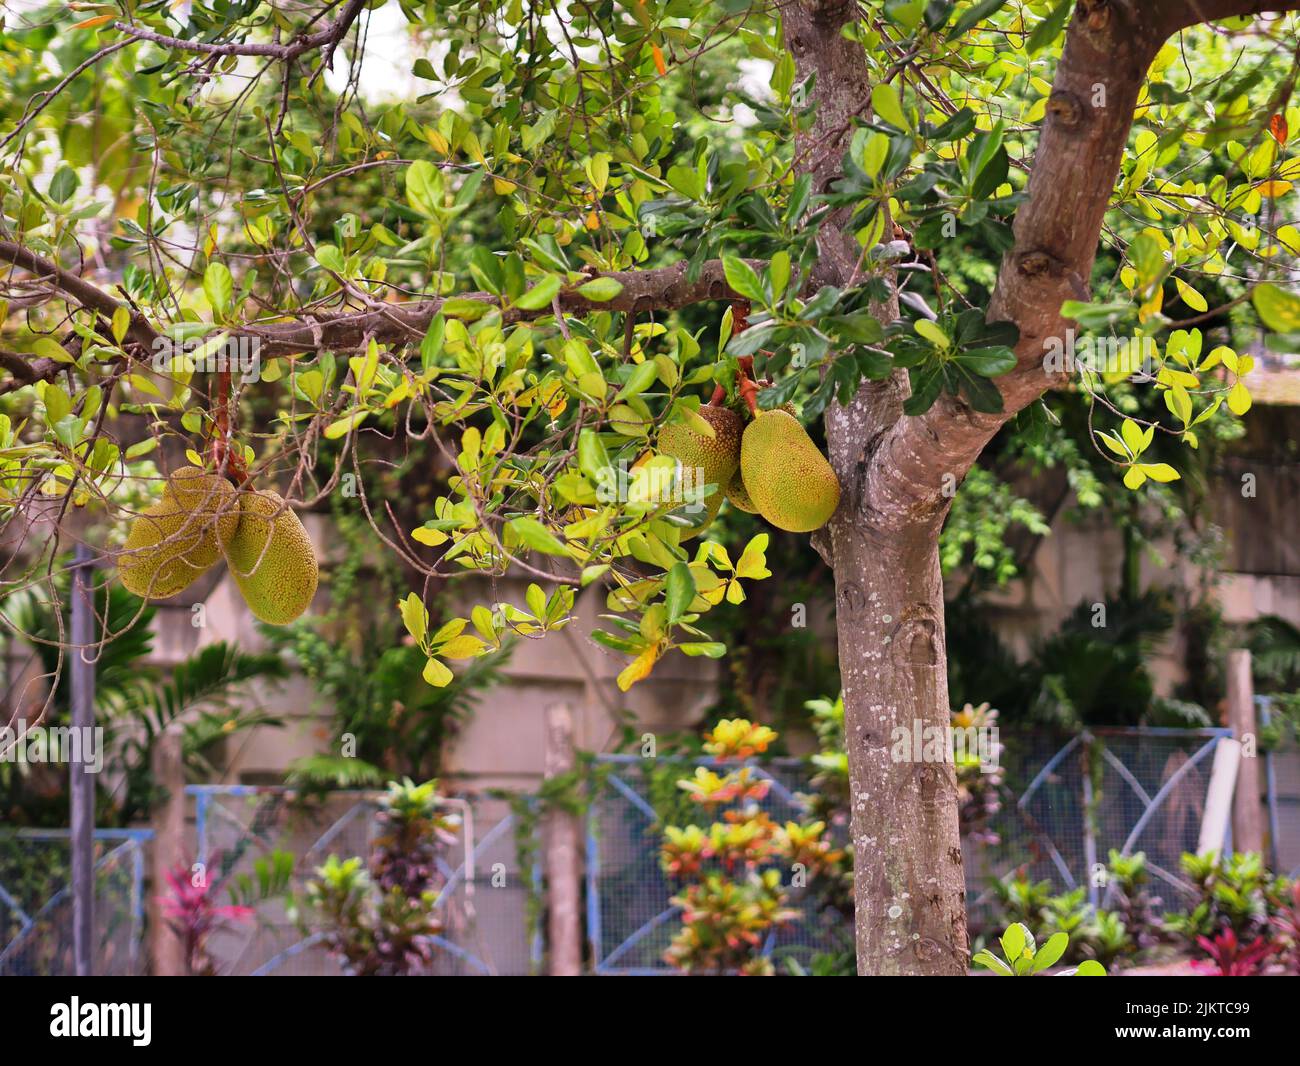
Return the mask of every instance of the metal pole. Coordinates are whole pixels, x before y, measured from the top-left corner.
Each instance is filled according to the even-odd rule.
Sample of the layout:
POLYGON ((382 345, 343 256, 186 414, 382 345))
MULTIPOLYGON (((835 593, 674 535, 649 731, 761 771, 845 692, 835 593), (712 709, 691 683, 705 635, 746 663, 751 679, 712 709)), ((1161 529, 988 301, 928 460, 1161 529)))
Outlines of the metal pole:
POLYGON ((93 555, 88 545, 77 544, 74 557, 71 615, 71 703, 73 736, 78 738, 71 747, 74 757, 69 766, 74 963, 76 976, 90 976, 93 972, 94 857, 93 850, 95 779, 88 766, 92 757, 95 687, 95 664, 93 660, 94 624, 92 567, 93 555))

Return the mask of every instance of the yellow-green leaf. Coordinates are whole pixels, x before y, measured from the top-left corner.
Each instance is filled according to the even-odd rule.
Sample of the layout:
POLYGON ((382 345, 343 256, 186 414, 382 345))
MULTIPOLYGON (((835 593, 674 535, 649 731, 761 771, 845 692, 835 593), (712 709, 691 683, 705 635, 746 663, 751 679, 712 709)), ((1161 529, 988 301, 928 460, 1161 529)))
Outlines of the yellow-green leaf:
POLYGON ((430 686, 441 688, 446 686, 453 678, 452 671, 443 663, 435 658, 429 658, 422 673, 423 678, 430 686))
POLYGON ((910 127, 904 115, 900 100, 895 90, 887 83, 881 82, 872 88, 871 97, 874 115, 893 126, 901 130, 908 130, 910 127))

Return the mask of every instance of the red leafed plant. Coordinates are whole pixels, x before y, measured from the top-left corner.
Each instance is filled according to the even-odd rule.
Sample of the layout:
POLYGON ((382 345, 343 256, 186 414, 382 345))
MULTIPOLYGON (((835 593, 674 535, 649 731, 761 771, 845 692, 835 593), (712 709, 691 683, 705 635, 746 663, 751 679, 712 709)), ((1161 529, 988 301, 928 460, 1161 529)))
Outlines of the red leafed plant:
POLYGON ((1209 956, 1209 960, 1197 960, 1192 963, 1193 967, 1203 974, 1226 976, 1260 976, 1269 958, 1281 950, 1282 945, 1268 941, 1263 937, 1257 937, 1248 944, 1242 944, 1233 930, 1225 928, 1212 940, 1205 936, 1198 936, 1197 941, 1209 956))
POLYGON ((255 913, 254 907, 237 904, 219 904, 213 898, 214 883, 209 879, 206 868, 197 873, 181 863, 164 875, 170 892, 157 898, 168 924, 184 942, 188 971, 191 976, 211 976, 216 971, 205 947, 209 933, 230 923, 251 919, 255 913))
POLYGON ((1300 975, 1300 881, 1296 881, 1289 889, 1290 904, 1279 904, 1277 913, 1271 919, 1272 927, 1284 942, 1285 949, 1282 956, 1291 972, 1300 975))

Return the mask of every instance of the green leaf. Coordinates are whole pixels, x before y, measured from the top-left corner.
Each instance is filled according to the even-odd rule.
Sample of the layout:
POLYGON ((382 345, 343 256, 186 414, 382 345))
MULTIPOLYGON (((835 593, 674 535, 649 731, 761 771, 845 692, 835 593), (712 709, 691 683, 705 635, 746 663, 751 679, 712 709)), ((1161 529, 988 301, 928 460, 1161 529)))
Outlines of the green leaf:
POLYGON ((726 652, 726 644, 718 642, 688 642, 677 646, 678 650, 690 657, 706 657, 716 659, 721 658, 726 652))
POLYGON ((48 336, 43 336, 36 339, 33 345, 33 350, 36 355, 63 363, 74 363, 73 357, 59 342, 48 336))
POLYGON ((324 431, 325 438, 333 440, 341 438, 347 435, 354 427, 358 425, 368 417, 370 411, 364 410, 357 410, 331 423, 324 431))
POLYGON ((964 368, 983 377, 997 377, 1015 368, 1017 360, 1013 350, 1006 347, 994 347, 970 349, 959 352, 952 359, 964 368))
POLYGON ((437 168, 428 160, 417 160, 406 170, 405 181, 408 202, 414 211, 431 218, 442 205, 442 177, 437 168))
POLYGON ((1147 477, 1154 481, 1165 483, 1171 482, 1180 478, 1178 471, 1168 464, 1162 463, 1154 464, 1138 464, 1137 468, 1147 477))
POLYGON ((888 83, 882 82, 874 86, 871 92, 872 107, 874 115, 891 125, 906 132, 910 127, 902 108, 900 100, 895 90, 888 83))
POLYGON ((999 975, 1012 976, 1013 972, 1008 965, 988 950, 982 950, 972 957, 972 965, 984 967, 999 975))
POLYGON ((750 265, 736 256, 723 256, 724 273, 729 286, 736 292, 748 299, 759 302, 765 302, 765 296, 761 280, 750 265))
POLYGON ((591 480, 598 483, 608 476, 610 461, 606 448, 595 430, 585 426, 580 432, 578 446, 578 460, 580 469, 591 480))
POLYGON ((516 307, 525 310, 541 310, 550 306, 554 298, 560 291, 562 283, 560 276, 551 274, 544 277, 535 285, 515 301, 516 307))
POLYGON ((429 617, 428 612, 418 594, 412 591, 407 597, 399 602, 398 606, 405 627, 416 643, 422 645, 426 634, 429 617))
POLYGON ((1028 930, 1022 923, 1014 923, 1008 926, 1000 941, 1005 959, 1013 963, 1021 956, 1028 941, 1028 930))
POLYGON ((63 165, 55 174, 50 184, 48 193, 50 200, 60 204, 64 203, 71 197, 78 187, 79 179, 71 167, 63 165))
POLYGON ((1073 975, 1082 976, 1107 976, 1106 971, 1102 965, 1095 960, 1086 960, 1078 966, 1073 975))
POLYGON ((230 312, 233 293, 233 279, 229 270, 222 262, 210 262, 206 268, 203 280, 203 289, 215 316, 223 317, 230 312))
POLYGON ((791 263, 789 255, 783 249, 773 254, 769 266, 768 274, 774 299, 779 301, 787 286, 791 275, 791 263))
POLYGON ((568 552, 564 544, 537 519, 530 516, 523 516, 514 519, 507 523, 506 528, 514 533, 522 544, 532 550, 551 555, 567 556, 568 552))
POLYGON ((597 302, 606 302, 613 299, 621 293, 623 289, 622 283, 611 277, 594 278, 580 286, 577 291, 585 298, 597 302))
POLYGON ((648 360, 635 366, 627 382, 616 395, 615 400, 620 401, 640 394, 658 379, 658 369, 656 363, 648 360))
POLYGON ((1252 295, 1254 305, 1261 319, 1269 329, 1282 333, 1300 333, 1300 295, 1287 291, 1272 283, 1262 283, 1256 287, 1252 295))
POLYGON ((1072 0, 1062 0, 1033 30, 1026 45, 1028 53, 1032 56, 1055 41, 1064 28, 1072 6, 1072 0))
POLYGON ((678 562, 670 570, 666 579, 665 602, 667 622, 671 624, 679 621, 686 612, 696 593, 695 581, 688 565, 684 562, 678 562))
POLYGON ((114 341, 120 344, 130 326, 131 317, 129 309, 123 305, 119 305, 114 311, 111 322, 111 330, 114 341))
POLYGON ((422 674, 423 679, 432 686, 438 688, 443 688, 453 680, 453 675, 450 669, 436 658, 428 658, 422 674))
POLYGON ((1050 937, 1047 941, 1037 952, 1034 958, 1033 972, 1038 973, 1052 966, 1060 959, 1069 943, 1068 933, 1058 932, 1050 937))

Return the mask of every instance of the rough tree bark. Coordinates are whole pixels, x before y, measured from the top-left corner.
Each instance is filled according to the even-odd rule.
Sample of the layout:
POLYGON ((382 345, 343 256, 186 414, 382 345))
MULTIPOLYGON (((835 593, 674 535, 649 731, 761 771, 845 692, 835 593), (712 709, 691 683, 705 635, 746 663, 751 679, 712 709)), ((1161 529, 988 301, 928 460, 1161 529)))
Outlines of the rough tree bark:
MULTIPOLYGON (((975 413, 963 401, 944 396, 924 417, 904 418, 900 407, 909 390, 905 375, 865 385, 847 406, 833 404, 826 415, 827 448, 843 489, 840 508, 817 545, 834 570, 839 651, 851 787, 858 969, 862 974, 953 975, 966 973, 969 955, 955 775, 952 765, 892 758, 894 727, 946 726, 949 720, 942 588, 937 541, 955 486, 1005 421, 1057 383, 1044 369, 1045 341, 1064 337, 1063 299, 1088 299, 1088 278, 1146 70, 1165 39, 1186 26, 1227 15, 1293 9, 1295 4, 1134 2, 1123 0, 1077 0, 1028 182, 1029 198, 1014 220, 1015 245, 1003 261, 988 318, 1015 322, 1020 330, 1017 368, 998 381, 1005 405, 1001 415, 975 413)), ((802 78, 814 75, 814 124, 796 143, 796 159, 824 192, 836 178, 855 116, 867 114, 870 83, 861 47, 845 40, 839 31, 859 13, 847 0, 797 0, 783 10, 785 38, 802 78)), ((818 283, 842 284, 852 275, 859 250, 834 216, 819 235, 818 283)), ((897 308, 884 307, 884 319, 895 318, 897 308)))

